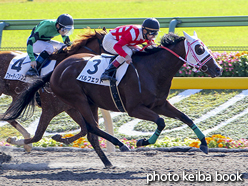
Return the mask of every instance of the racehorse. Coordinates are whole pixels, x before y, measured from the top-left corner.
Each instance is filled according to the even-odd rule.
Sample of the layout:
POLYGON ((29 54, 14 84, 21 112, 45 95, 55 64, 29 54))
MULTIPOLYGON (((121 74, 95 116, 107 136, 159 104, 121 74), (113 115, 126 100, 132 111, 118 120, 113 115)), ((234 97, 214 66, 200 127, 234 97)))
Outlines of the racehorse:
MULTIPOLYGON (((24 136, 25 140, 17 140, 17 142, 15 138, 9 138, 7 141, 12 144, 23 145, 26 151, 30 151, 32 147, 27 145, 38 141, 41 139, 48 125, 53 117, 64 111, 76 122, 81 126, 81 132, 74 136, 67 138, 62 138, 58 136, 54 137, 59 141, 68 144, 83 136, 88 132, 85 126, 81 125, 83 119, 80 113, 72 107, 66 104, 61 101, 53 94, 49 91, 50 87, 46 87, 43 89, 39 90, 40 97, 41 103, 42 111, 38 126, 36 130, 35 134, 31 139, 29 134, 25 128, 14 119, 7 121, 15 128, 24 136)), ((64 59, 69 56, 78 53, 88 52, 89 53, 99 54, 105 52, 102 47, 102 39, 106 34, 106 30, 104 27, 103 30, 92 32, 90 29, 76 39, 71 46, 63 49, 63 51, 53 54, 49 59, 56 59, 57 64, 64 59)), ((7 51, 5 52, 0 52, 1 65, 2 67, 0 70, 0 95, 3 94, 8 95, 12 97, 12 103, 14 103, 20 93, 24 90, 28 89, 30 84, 23 82, 15 80, 8 80, 4 79, 5 74, 7 70, 9 63, 12 59, 18 55, 23 54, 20 52, 7 51)), ((90 133, 87 134, 88 139, 96 150, 99 156, 105 156, 101 150, 99 146, 98 137, 90 133)), ((104 163, 107 167, 110 163, 107 159, 104 163)), ((10 106, 8 110, 12 107, 10 106)), ((120 142, 121 146, 123 144, 120 142)))
MULTIPOLYGON (((221 75, 222 69, 216 62, 207 48, 197 37, 195 32, 193 37, 184 32, 184 38, 172 33, 166 34, 162 37, 160 46, 147 48, 145 52, 137 52, 132 56, 134 69, 129 66, 125 75, 118 85, 119 93, 124 107, 129 116, 145 120, 152 121, 157 124, 157 129, 154 133, 148 140, 144 139, 139 139, 136 146, 144 146, 155 143, 161 132, 165 127, 165 121, 158 115, 162 115, 180 120, 188 125, 195 133, 201 142, 200 148, 204 153, 208 154, 208 149, 204 134, 200 130, 187 115, 183 113, 170 104, 167 99, 173 77, 185 62, 196 71, 201 71, 208 74, 213 78, 221 75), (141 92, 138 87, 139 82, 141 86, 141 92), (137 79, 137 71, 139 75, 137 79)), ((16 111, 24 110, 37 90, 41 88, 46 82, 50 80, 50 85, 54 94, 67 104, 73 107, 81 113, 84 119, 83 121, 87 126, 88 131, 104 138, 116 145, 118 145, 117 139, 98 128, 97 110, 100 108, 117 112, 119 111, 114 103, 108 87, 94 84, 89 84, 76 79, 85 66, 90 58, 94 58, 95 55, 85 53, 73 55, 67 58, 60 63, 53 72, 43 77, 37 81, 27 90, 16 101, 11 112, 5 113, 5 119, 10 118, 16 114, 16 111)))

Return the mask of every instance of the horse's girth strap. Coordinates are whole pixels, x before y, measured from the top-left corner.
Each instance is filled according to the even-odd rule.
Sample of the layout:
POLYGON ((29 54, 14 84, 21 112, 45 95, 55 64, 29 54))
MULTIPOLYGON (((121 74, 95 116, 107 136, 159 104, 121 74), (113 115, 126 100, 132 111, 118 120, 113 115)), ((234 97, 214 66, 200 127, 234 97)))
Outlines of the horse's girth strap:
POLYGON ((116 85, 116 82, 112 81, 110 81, 110 90, 111 96, 115 105, 118 110, 122 112, 126 112, 126 110, 124 106, 119 93, 118 88, 116 85))

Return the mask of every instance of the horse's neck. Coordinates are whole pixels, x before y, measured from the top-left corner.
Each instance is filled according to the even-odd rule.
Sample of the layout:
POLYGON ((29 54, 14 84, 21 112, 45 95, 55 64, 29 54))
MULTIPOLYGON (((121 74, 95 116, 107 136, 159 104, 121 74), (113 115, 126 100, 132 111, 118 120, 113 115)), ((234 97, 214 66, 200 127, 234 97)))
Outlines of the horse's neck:
MULTIPOLYGON (((174 76, 176 74, 183 64, 183 61, 181 60, 173 54, 168 51, 165 49, 159 52, 162 54, 159 54, 160 56, 158 61, 154 64, 155 72, 156 72, 159 79, 163 79, 161 81, 164 79, 172 79, 174 76)), ((185 58, 185 55, 184 42, 182 41, 178 43, 169 47, 168 48, 180 56, 180 57, 185 58)))
MULTIPOLYGON (((158 97, 162 97, 168 90, 168 86, 164 86, 166 85, 170 85, 171 82, 173 78, 183 64, 183 61, 166 50, 165 49, 156 54, 154 55, 154 59, 158 59, 153 65, 152 69, 153 67, 154 76, 153 74, 154 80, 157 88, 157 93, 156 93, 158 97)), ((171 50, 177 54, 184 58, 185 56, 185 51, 183 42, 179 42, 179 43, 175 45, 170 47, 171 50)))

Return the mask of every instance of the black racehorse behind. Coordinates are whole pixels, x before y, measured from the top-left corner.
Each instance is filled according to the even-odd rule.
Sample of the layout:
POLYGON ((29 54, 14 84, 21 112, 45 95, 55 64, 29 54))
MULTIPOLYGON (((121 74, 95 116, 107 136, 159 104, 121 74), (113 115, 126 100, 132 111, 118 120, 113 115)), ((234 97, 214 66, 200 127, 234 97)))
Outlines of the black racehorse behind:
MULTIPOLYGON (((167 98, 170 88, 172 79, 176 73, 185 62, 192 67, 195 71, 199 70, 208 74, 212 77, 221 76, 222 70, 211 55, 206 46, 198 39, 196 34, 190 36, 185 32, 183 38, 171 33, 162 36, 161 45, 157 47, 147 48, 145 52, 137 52, 132 57, 135 69, 129 66, 125 75, 118 86, 123 105, 129 116, 145 120, 152 121, 157 124, 157 128, 153 135, 148 139, 139 139, 136 146, 143 146, 155 143, 161 132, 165 127, 165 121, 158 115, 162 115, 180 120, 188 125, 195 133, 201 142, 200 148, 204 153, 208 153, 208 149, 204 134, 201 131, 188 116, 181 112, 168 102, 167 98), (137 76, 137 70, 139 74, 139 81, 137 76), (141 86, 141 92, 139 89, 139 82, 141 86)), ((109 87, 98 85, 85 83, 76 79, 86 64, 89 58, 95 57, 91 54, 76 54, 67 58, 60 63, 51 74, 51 78, 48 74, 35 83, 27 90, 22 93, 18 100, 17 99, 11 109, 6 112, 2 119, 6 120, 16 118, 16 110, 23 110, 30 102, 36 91, 43 86, 46 82, 50 80, 50 85, 54 94, 64 102, 73 107, 80 112, 84 119, 84 123, 89 131, 108 140, 115 145, 119 145, 118 139, 99 129, 98 124, 98 108, 102 108, 108 110, 119 112, 118 111, 110 93, 109 87)))

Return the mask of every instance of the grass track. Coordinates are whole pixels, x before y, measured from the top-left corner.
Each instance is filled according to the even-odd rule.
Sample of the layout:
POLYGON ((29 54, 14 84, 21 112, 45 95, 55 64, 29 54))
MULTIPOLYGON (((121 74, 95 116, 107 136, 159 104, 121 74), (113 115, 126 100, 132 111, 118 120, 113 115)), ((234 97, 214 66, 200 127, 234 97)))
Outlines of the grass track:
MULTIPOLYGON (((125 1, 119 0, 89 0, 73 0, 69 1, 63 0, 36 0, 32 1, 22 0, 11 0, 11 2, 6 0, 0 0, 0 20, 13 19, 54 19, 63 13, 69 13, 75 18, 113 18, 158 17, 185 17, 208 16, 236 16, 247 15, 248 0, 217 0, 166 0, 167 1, 157 0, 152 1, 144 0, 129 0, 125 1)), ((208 46, 246 46, 248 42, 248 37, 244 37, 247 33, 248 27, 206 27, 201 28, 179 28, 175 31, 181 36, 183 29, 191 35, 195 29, 199 38, 208 46)), ((3 31, 2 47, 25 47, 27 38, 30 34, 30 30, 26 31, 3 31)), ((79 33, 83 32, 77 29, 71 37, 73 41, 79 33)), ((167 28, 161 30, 161 32, 158 37, 159 41, 159 37, 168 32, 167 28)), ((55 39, 61 41, 60 37, 56 37, 55 39)))

